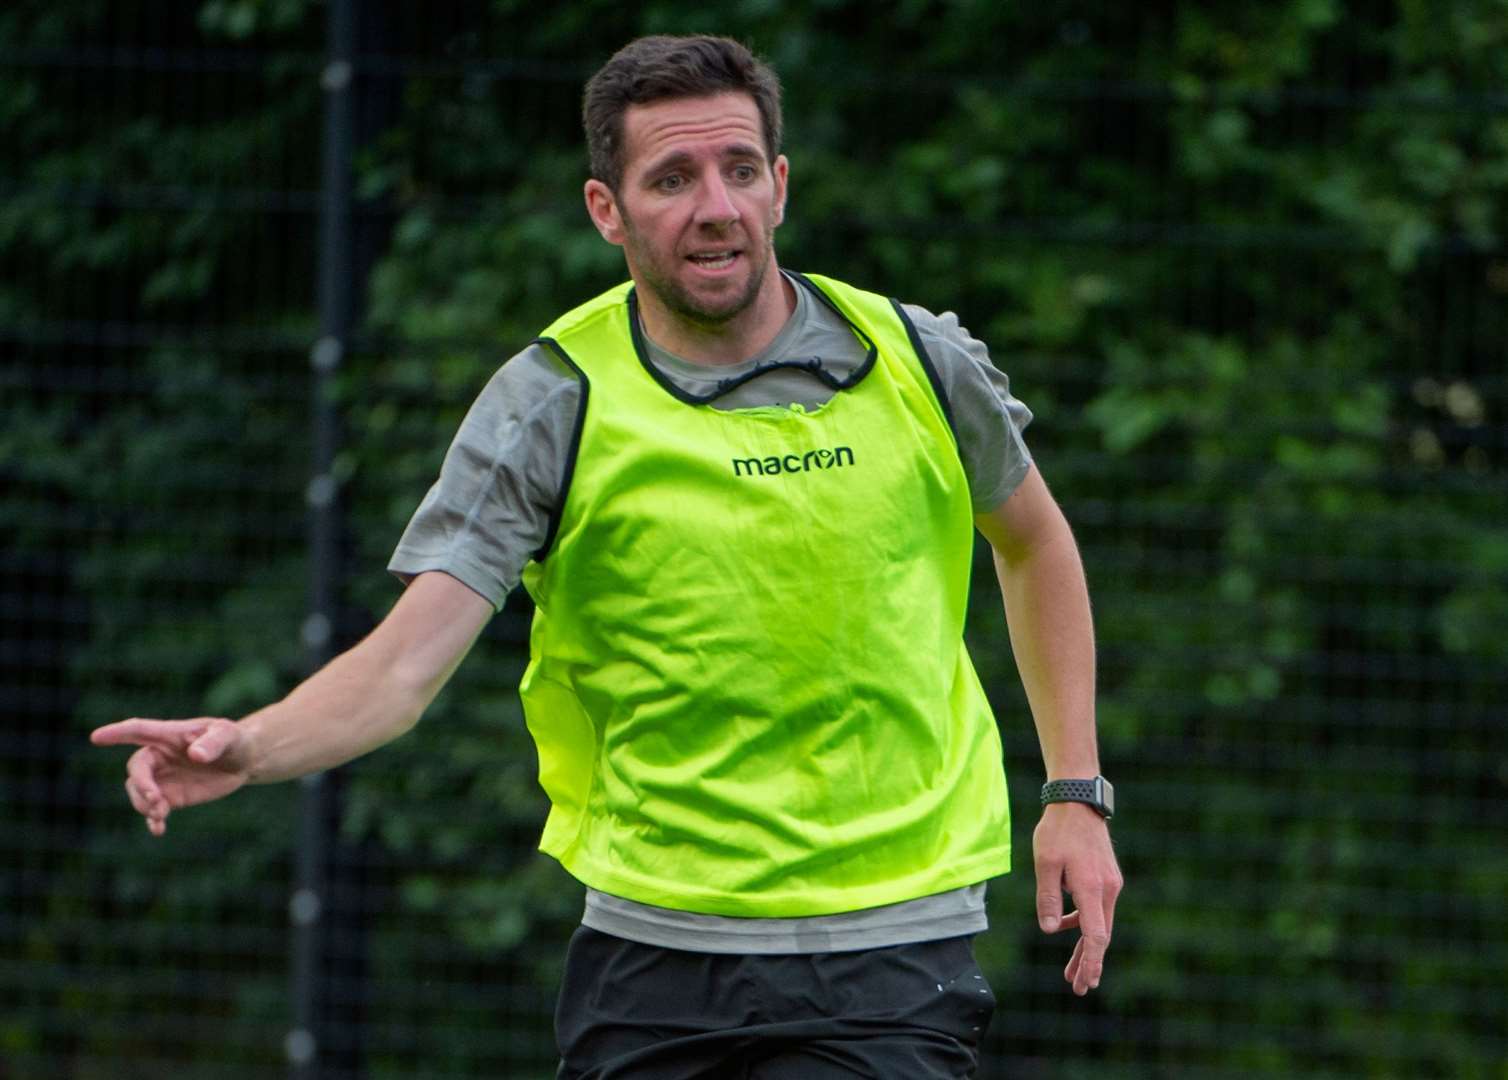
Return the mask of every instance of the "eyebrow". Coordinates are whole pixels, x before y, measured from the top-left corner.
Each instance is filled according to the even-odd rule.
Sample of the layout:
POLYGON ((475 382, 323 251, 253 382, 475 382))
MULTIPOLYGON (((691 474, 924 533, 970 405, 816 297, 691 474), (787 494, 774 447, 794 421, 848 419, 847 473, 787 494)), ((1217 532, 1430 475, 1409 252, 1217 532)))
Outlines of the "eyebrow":
MULTIPOLYGON (((645 170, 645 176, 654 176, 671 169, 682 167, 694 161, 692 155, 685 151, 674 151, 655 162, 645 170)), ((723 158, 740 158, 764 160, 763 151, 752 144, 743 142, 727 144, 718 155, 723 158)))

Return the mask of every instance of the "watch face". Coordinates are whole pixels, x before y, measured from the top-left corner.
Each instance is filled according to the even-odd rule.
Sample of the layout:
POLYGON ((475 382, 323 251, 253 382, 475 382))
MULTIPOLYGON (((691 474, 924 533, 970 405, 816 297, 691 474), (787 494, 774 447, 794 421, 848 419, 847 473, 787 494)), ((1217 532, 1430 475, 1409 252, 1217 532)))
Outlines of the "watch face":
POLYGON ((1095 795, 1102 813, 1107 819, 1115 813, 1114 800, 1114 789, 1110 782, 1101 777, 1095 777, 1095 795))

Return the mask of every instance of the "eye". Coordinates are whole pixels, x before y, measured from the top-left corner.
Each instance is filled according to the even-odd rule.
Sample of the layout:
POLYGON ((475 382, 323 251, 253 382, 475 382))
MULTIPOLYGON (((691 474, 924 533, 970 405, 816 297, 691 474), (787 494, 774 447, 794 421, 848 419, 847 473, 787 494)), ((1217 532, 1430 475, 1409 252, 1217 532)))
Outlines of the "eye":
POLYGON ((672 193, 680 190, 684 187, 686 182, 685 177, 680 174, 672 173, 661 178, 656 182, 655 187, 663 192, 672 193))
POLYGON ((758 175, 758 171, 753 165, 745 163, 737 165, 732 169, 732 175, 735 180, 742 183, 749 183, 755 180, 758 175))

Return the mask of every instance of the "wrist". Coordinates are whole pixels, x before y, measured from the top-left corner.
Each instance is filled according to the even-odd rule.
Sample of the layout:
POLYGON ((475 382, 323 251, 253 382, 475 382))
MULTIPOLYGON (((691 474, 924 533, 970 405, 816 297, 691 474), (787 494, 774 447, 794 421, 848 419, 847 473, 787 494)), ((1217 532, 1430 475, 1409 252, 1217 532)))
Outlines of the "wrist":
POLYGON ((1078 778, 1092 778, 1101 774, 1100 757, 1092 740, 1086 740, 1086 745, 1071 747, 1054 747, 1054 753, 1043 753, 1044 777, 1047 781, 1078 778))
POLYGON ((265 784, 276 778, 268 777, 263 746, 266 734, 261 721, 261 710, 234 721, 236 730, 236 743, 234 751, 234 759, 247 784, 265 784))

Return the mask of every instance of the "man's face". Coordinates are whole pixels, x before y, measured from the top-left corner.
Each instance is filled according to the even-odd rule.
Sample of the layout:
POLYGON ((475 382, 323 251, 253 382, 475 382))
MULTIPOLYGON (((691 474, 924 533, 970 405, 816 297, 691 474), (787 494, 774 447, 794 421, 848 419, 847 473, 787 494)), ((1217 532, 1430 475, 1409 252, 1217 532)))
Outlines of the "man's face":
POLYGON ((625 171, 616 194, 595 180, 587 184, 587 203, 595 224, 607 240, 623 246, 631 277, 669 313, 706 330, 726 324, 753 306, 766 282, 766 272, 773 264, 773 231, 782 220, 788 167, 784 156, 768 162, 759 111, 750 95, 732 92, 703 97, 670 100, 629 107, 624 116, 625 171))

